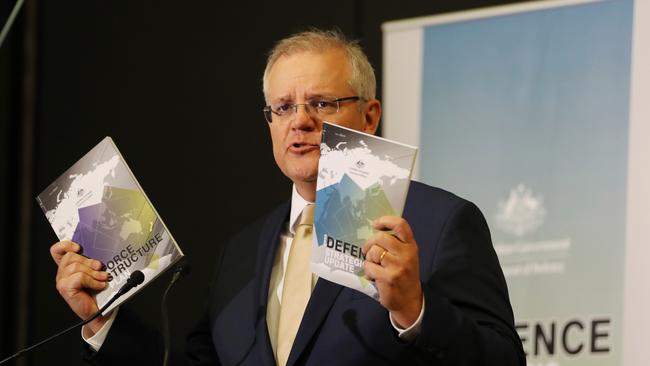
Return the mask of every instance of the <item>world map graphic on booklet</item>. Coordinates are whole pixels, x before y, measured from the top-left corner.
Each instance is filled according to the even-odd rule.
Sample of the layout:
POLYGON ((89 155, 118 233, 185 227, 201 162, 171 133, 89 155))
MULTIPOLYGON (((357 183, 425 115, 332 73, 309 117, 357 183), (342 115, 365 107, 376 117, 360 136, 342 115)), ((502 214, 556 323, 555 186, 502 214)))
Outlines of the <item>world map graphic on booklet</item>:
POLYGON ((360 291, 377 300, 379 295, 374 283, 367 280, 363 267, 364 256, 361 249, 366 240, 373 234, 372 221, 384 215, 401 216, 407 196, 412 171, 417 151, 415 147, 325 122, 323 126, 318 173, 314 220, 314 229, 311 268, 314 273, 325 279, 360 291))
POLYGON ((43 191, 36 199, 56 234, 59 240, 70 240, 80 245, 84 256, 102 261, 109 276, 108 288, 95 293, 99 309, 108 302, 134 271, 139 270, 144 273, 144 285, 132 289, 113 303, 106 312, 118 306, 183 257, 183 253, 142 189, 111 138, 106 137, 43 191))

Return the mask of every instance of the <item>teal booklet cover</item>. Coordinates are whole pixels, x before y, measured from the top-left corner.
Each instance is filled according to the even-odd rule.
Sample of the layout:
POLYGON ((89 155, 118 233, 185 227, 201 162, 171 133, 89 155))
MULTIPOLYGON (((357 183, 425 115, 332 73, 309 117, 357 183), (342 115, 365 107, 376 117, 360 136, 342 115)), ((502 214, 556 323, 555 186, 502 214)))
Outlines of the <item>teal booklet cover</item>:
POLYGON ((45 189, 36 199, 54 230, 59 240, 70 240, 80 245, 84 256, 99 260, 104 264, 109 275, 109 287, 95 294, 99 309, 121 288, 134 270, 141 270, 145 277, 143 285, 134 288, 118 299, 106 310, 109 311, 125 301, 181 258, 183 253, 142 189, 120 153, 110 137, 106 137, 90 151, 45 189))
POLYGON ((312 254, 311 268, 314 273, 325 279, 360 291, 378 300, 378 292, 373 283, 367 280, 363 268, 364 256, 361 249, 367 238, 373 234, 372 221, 382 216, 401 216, 404 206, 417 151, 415 147, 325 122, 323 127, 320 154, 314 222, 315 233, 312 254))

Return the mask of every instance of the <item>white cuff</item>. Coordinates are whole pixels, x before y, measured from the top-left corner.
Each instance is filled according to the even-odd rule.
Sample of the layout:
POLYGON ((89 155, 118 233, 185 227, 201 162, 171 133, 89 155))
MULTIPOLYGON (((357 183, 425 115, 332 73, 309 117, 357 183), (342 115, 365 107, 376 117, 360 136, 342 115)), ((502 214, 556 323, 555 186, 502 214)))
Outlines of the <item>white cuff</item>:
POLYGON ((96 352, 98 352, 104 342, 113 323, 117 313, 118 313, 119 307, 117 307, 110 314, 108 319, 104 325, 91 337, 87 339, 84 336, 84 331, 85 325, 81 330, 82 339, 96 352))
POLYGON ((391 323, 394 328, 398 333, 399 338, 405 341, 410 341, 416 338, 420 334, 425 305, 424 296, 422 298, 422 306, 421 311, 418 317, 414 323, 408 328, 404 329, 397 325, 393 319, 392 315, 393 314, 389 313, 389 318, 391 323))

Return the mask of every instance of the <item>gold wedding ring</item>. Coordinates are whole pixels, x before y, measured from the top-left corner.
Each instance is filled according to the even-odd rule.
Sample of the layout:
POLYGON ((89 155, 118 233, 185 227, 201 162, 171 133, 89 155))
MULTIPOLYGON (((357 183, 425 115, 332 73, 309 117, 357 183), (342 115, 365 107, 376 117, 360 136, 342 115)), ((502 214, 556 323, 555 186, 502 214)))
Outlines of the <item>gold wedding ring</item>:
POLYGON ((384 250, 380 256, 379 261, 380 266, 381 264, 383 259, 387 252, 387 251, 385 248, 384 250))

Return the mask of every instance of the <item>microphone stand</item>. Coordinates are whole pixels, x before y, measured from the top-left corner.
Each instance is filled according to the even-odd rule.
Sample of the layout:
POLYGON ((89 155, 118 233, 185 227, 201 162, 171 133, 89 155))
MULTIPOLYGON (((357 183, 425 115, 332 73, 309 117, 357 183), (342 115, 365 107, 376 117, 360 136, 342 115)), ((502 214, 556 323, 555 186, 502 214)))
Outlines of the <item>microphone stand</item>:
POLYGON ((166 301, 168 294, 170 290, 177 280, 189 273, 189 265, 185 262, 180 263, 175 270, 171 280, 163 295, 161 305, 161 315, 162 321, 164 350, 163 359, 163 366, 167 366, 169 361, 169 357, 171 338, 170 336, 168 311, 166 301))

